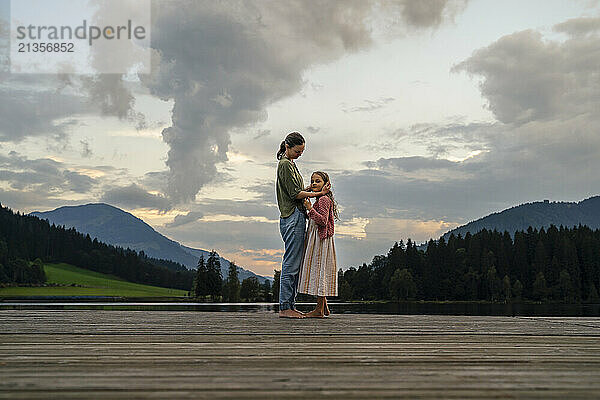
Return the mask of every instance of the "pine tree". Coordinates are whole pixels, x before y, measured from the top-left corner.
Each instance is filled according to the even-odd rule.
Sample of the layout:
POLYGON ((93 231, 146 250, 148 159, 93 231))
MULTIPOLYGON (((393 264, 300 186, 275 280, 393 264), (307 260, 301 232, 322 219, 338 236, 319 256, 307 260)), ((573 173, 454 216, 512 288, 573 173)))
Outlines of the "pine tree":
POLYGON ((225 284, 224 293, 225 301, 232 302, 240 302, 240 285, 237 267, 234 262, 230 262, 228 271, 228 275, 225 284))
POLYGON ((412 276, 410 272, 407 268, 396 270, 390 281, 390 294, 393 300, 406 300, 414 298, 416 294, 417 289, 412 276))
POLYGON ((240 292, 240 297, 245 300, 251 302, 256 300, 260 293, 260 285, 256 277, 252 276, 243 280, 241 285, 240 292))
POLYGON ((204 297, 210 293, 208 287, 208 270, 203 256, 202 254, 198 262, 196 274, 192 287, 192 293, 194 297, 204 297))
POLYGON ((521 300, 523 289, 523 286, 520 280, 516 280, 513 286, 513 291, 515 299, 521 300))
POLYGON ((274 270, 274 279, 272 287, 273 297, 273 301, 278 303, 279 299, 280 283, 280 279, 281 271, 279 270, 274 270))
POLYGON ((597 303, 600 298, 599 297, 596 287, 593 283, 590 283, 589 286, 589 291, 587 299, 588 302, 593 303, 597 303))
POLYGON ((506 302, 510 302, 512 300, 511 285, 510 279, 508 275, 505 275, 503 279, 503 290, 504 298, 506 302))
POLYGON ((547 287, 545 278, 543 272, 539 272, 537 275, 532 287, 532 295, 535 300, 542 300, 546 299, 547 293, 547 287))
POLYGON ((266 302, 270 302, 272 299, 271 284, 269 280, 265 279, 265 281, 261 284, 260 288, 262 300, 266 302))
POLYGON ((219 255, 213 250, 209 255, 209 257, 206 263, 207 275, 207 290, 213 301, 215 301, 221 295, 222 291, 222 286, 223 282, 221 270, 220 259, 219 255))
POLYGON ((570 275, 566 269, 562 269, 560 273, 559 279, 560 297, 562 301, 566 303, 570 302, 574 300, 574 291, 570 275))
POLYGON ((497 274, 496 267, 492 265, 487 269, 486 279, 488 291, 488 300, 495 301, 499 300, 501 289, 502 284, 497 274))

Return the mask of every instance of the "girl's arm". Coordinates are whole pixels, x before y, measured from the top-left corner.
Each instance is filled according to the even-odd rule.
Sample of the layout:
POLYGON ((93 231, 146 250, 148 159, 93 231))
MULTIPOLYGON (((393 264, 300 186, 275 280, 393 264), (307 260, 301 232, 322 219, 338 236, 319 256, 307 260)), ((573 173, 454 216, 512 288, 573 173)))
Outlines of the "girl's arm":
POLYGON ((322 196, 318 201, 321 209, 321 213, 317 212, 314 207, 310 208, 308 213, 309 217, 313 219, 318 225, 323 226, 327 225, 329 212, 331 205, 331 200, 326 196, 322 196))

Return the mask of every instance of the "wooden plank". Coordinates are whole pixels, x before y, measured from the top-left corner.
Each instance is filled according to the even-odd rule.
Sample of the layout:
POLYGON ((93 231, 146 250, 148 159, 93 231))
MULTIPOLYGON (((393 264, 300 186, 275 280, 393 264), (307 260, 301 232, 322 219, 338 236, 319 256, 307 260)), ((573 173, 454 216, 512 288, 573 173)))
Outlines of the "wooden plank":
POLYGON ((323 320, 284 320, 269 312, 241 313, 202 312, 66 310, 62 311, 1 310, 0 318, 0 398, 254 398, 258 397, 385 398, 591 398, 600 393, 600 318, 539 318, 342 314, 323 320))

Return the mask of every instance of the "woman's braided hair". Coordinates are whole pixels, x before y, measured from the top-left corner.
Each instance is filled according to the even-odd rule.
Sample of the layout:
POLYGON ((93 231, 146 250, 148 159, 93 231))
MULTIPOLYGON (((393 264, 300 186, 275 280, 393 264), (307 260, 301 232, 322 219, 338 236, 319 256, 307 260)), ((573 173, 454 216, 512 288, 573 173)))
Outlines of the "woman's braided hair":
POLYGON ((279 151, 277 153, 277 159, 280 160, 285 152, 286 148, 285 143, 291 148, 297 145, 301 145, 305 143, 305 140, 302 135, 298 132, 291 132, 286 136, 285 140, 281 142, 279 151))

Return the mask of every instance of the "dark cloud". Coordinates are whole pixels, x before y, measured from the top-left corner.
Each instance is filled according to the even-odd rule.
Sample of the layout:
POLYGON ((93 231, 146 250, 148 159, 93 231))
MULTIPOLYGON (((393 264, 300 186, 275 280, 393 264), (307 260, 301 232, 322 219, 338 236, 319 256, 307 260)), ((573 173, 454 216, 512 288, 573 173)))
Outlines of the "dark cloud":
POLYGON ((283 243, 279 231, 279 225, 276 223, 270 223, 255 221, 213 221, 198 220, 186 224, 174 227, 169 227, 161 228, 160 231, 175 240, 185 243, 198 243, 204 248, 215 248, 228 252, 234 250, 238 250, 242 246, 247 249, 278 249, 283 248, 283 243))
MULTIPOLYGON (((103 116, 115 116, 122 120, 126 120, 133 123, 137 130, 144 129, 147 127, 144 114, 134 111, 135 98, 131 91, 123 80, 121 74, 105 74, 107 73, 94 76, 88 76, 82 75, 79 79, 78 83, 82 90, 86 91, 88 103, 95 107, 95 111, 103 116)), ((76 85, 72 79, 68 83, 74 86, 76 85)))
POLYGON ((191 211, 184 215, 177 215, 172 222, 165 224, 165 226, 169 228, 173 228, 187 224, 191 222, 197 221, 199 219, 203 217, 203 213, 199 212, 195 212, 191 211))
MULTIPOLYGON (((406 23, 420 27, 437 26, 444 17, 453 14, 454 2, 438 1, 424 7, 415 6, 412 2, 402 2, 402 7, 396 7, 393 2, 374 2, 359 0, 333 1, 310 1, 291 0, 284 2, 245 2, 241 3, 205 1, 179 3, 155 2, 152 43, 155 50, 152 76, 141 78, 153 94, 163 99, 175 99, 171 126, 163 130, 163 139, 170 146, 167 163, 170 172, 168 194, 176 202, 186 202, 192 200, 198 191, 216 176, 216 164, 226 161, 231 129, 264 120, 267 106, 278 100, 299 92, 304 84, 302 77, 304 71, 312 65, 332 61, 348 53, 368 47, 372 42, 370 20, 375 5, 387 8, 390 14, 401 14, 406 23)), ((383 105, 368 103, 365 107, 373 109, 383 105)))
POLYGON ((91 150, 89 141, 86 139, 84 140, 80 140, 81 148, 81 156, 85 158, 90 158, 93 153, 93 151, 91 150))
POLYGON ((410 26, 417 28, 427 28, 436 27, 440 25, 444 19, 453 19, 455 15, 466 7, 467 0, 430 0, 424 1, 404 0, 397 2, 402 9, 401 14, 405 22, 410 26))
MULTIPOLYGON (((501 122, 509 124, 522 124, 534 121, 548 121, 573 117, 588 114, 597 114, 600 104, 600 81, 597 77, 600 63, 600 35, 596 34, 586 36, 574 35, 563 42, 544 40, 540 32, 527 30, 502 37, 497 41, 486 47, 475 51, 471 57, 455 66, 452 71, 464 71, 483 78, 480 86, 482 94, 488 101, 490 109, 501 122)), ((571 20, 557 26, 559 30, 569 33, 583 30, 581 21, 571 20)))
POLYGON ((151 171, 144 174, 144 175, 140 180, 140 182, 143 186, 153 188, 162 192, 165 193, 167 189, 167 184, 169 175, 168 171, 151 171))
POLYGON ((265 204, 271 204, 269 205, 277 204, 276 199, 275 180, 270 182, 265 182, 252 185, 244 186, 243 189, 260 195, 259 199, 265 204))
MULTIPOLYGON (((374 9, 381 6, 387 9, 387 13, 397 24, 400 19, 415 27, 435 27, 445 18, 453 14, 453 2, 435 1, 425 7, 406 2, 384 2, 356 0, 319 1, 290 0, 285 2, 240 2, 234 1, 152 2, 152 74, 138 76, 152 93, 164 100, 173 99, 172 125, 162 131, 163 139, 170 147, 167 160, 169 171, 166 192, 173 203, 192 201, 199 189, 219 178, 216 165, 227 160, 227 152, 230 144, 229 131, 266 119, 266 108, 276 101, 299 92, 305 83, 302 78, 304 72, 313 65, 333 61, 348 53, 369 47, 372 42, 371 25, 374 9)), ((0 130, 0 141, 18 141, 28 136, 48 135, 63 139, 71 122, 64 119, 79 114, 111 115, 132 122, 138 130, 148 126, 143 115, 134 110, 135 99, 131 82, 126 82, 121 74, 102 74, 97 76, 10 74, 4 70, 0 90, 9 89, 0 94, 0 117, 4 123, 0 130)), ((92 63, 97 66, 107 62, 93 54, 92 63)), ((110 11, 99 8, 96 17, 107 17, 110 11)), ((117 54, 118 62, 127 61, 131 54, 117 54)), ((122 6, 135 11, 136 2, 125 2, 122 6)), ((84 144, 83 154, 88 154, 84 144)))
POLYGON ((171 204, 166 197, 153 194, 150 193, 140 186, 134 183, 128 186, 112 188, 106 191, 101 197, 101 201, 117 206, 128 208, 144 208, 157 209, 161 211, 167 211, 171 209, 171 204))
POLYGON ((212 199, 204 199, 198 202, 198 204, 193 206, 193 211, 197 211, 201 212, 205 215, 212 215, 221 214, 246 217, 263 217, 269 220, 277 221, 280 215, 278 207, 274 199, 275 194, 273 188, 273 199, 269 201, 268 199, 264 200, 247 200, 243 201, 223 199, 214 200, 212 199))
POLYGON ((38 91, 1 88, 0 93, 0 142, 18 142, 29 136, 53 136, 57 138, 64 137, 67 133, 68 128, 77 123, 73 115, 89 110, 81 97, 61 94, 54 91, 38 91))
POLYGON ((0 155, 0 181, 7 182, 10 187, 15 190, 33 191, 34 190, 42 194, 51 195, 58 195, 69 192, 82 193, 87 193, 98 183, 95 179, 71 169, 70 169, 62 163, 47 158, 29 159, 13 151, 7 156, 0 155))
MULTIPOLYGON (((66 200, 51 193, 46 193, 36 189, 30 190, 10 190, 0 189, 0 202, 3 206, 7 206, 15 211, 30 212, 38 210, 42 211, 54 209, 66 205, 80 205, 82 200, 66 200)), ((92 202, 92 198, 84 200, 92 202)))
POLYGON ((181 3, 155 2, 152 47, 156 50, 152 76, 142 78, 153 94, 162 98, 175 100, 172 118, 173 125, 163 130, 163 138, 170 147, 167 163, 170 171, 169 194, 177 203, 192 200, 199 189, 216 177, 216 164, 227 160, 226 153, 230 144, 229 129, 266 119, 266 106, 277 100, 298 92, 303 85, 302 72, 313 63, 334 60, 346 52, 362 48, 370 44, 371 38, 364 20, 370 10, 370 3, 361 1, 306 2, 302 1, 276 2, 247 2, 241 3, 202 1, 181 3))
POLYGON ((263 129, 256 132, 255 136, 253 137, 255 140, 266 136, 270 135, 271 131, 267 129, 263 129))
POLYGON ((595 33, 600 31, 600 17, 582 17, 580 18, 574 18, 558 24, 554 26, 554 30, 558 32, 562 32, 572 36, 579 36, 591 34, 595 33))
MULTIPOLYGON (((572 118, 565 121, 533 122, 515 127, 510 124, 478 124, 474 127, 465 126, 464 132, 480 137, 471 147, 475 149, 480 145, 480 152, 462 161, 453 161, 429 157, 402 157, 382 159, 365 163, 370 168, 360 171, 343 171, 332 175, 337 200, 344 209, 341 218, 361 217, 365 218, 378 217, 425 220, 441 220, 452 222, 467 222, 524 202, 551 199, 559 201, 574 201, 598 194, 597 189, 600 185, 600 178, 595 173, 600 167, 600 136, 595 125, 587 118, 572 118)), ((441 125, 437 130, 442 137, 447 134, 447 127, 441 125)), ((429 126, 427 134, 435 138, 436 130, 429 126)))

